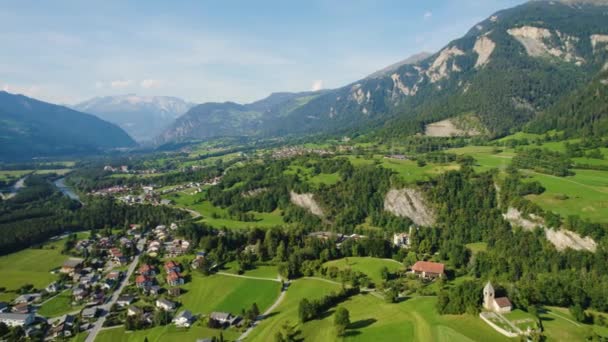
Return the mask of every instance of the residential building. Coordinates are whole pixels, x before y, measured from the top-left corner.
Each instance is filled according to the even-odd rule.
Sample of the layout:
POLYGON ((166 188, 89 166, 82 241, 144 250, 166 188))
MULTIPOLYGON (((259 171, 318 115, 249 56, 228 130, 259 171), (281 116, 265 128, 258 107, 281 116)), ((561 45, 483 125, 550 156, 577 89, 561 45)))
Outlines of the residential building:
POLYGON ((181 272, 181 270, 179 264, 173 261, 167 261, 166 263, 165 261, 164 267, 167 274, 169 274, 172 272, 181 272))
POLYGON ((182 285, 184 284, 184 280, 178 272, 174 271, 172 271, 167 275, 166 280, 167 284, 171 286, 177 286, 182 285))
POLYGON ((39 293, 28 293, 30 294, 25 294, 21 295, 14 300, 14 304, 29 303, 36 302, 40 300, 41 298, 41 294, 39 293))
POLYGON ((445 268, 444 264, 440 263, 425 261, 418 261, 411 268, 414 273, 425 279, 431 279, 443 277, 445 268))
POLYGON ((222 325, 232 325, 236 323, 241 318, 237 316, 233 316, 232 314, 224 312, 212 312, 210 315, 210 319, 214 320, 221 324, 222 325))
POLYGON ((131 295, 121 295, 117 300, 116 304, 122 307, 123 307, 127 306, 131 304, 135 301, 135 296, 131 295))
POLYGON ((190 311, 186 310, 183 311, 182 311, 173 319, 173 323, 178 327, 190 327, 194 319, 194 317, 190 311))
POLYGON ((136 286, 139 288, 146 288, 152 285, 152 279, 148 277, 143 275, 140 275, 136 277, 136 286))
POLYGON ((47 293, 55 293, 61 289, 61 286, 56 282, 52 282, 52 283, 48 285, 45 289, 47 293))
POLYGON ((72 274, 76 272, 80 271, 81 268, 84 260, 79 258, 71 258, 66 261, 65 261, 60 270, 61 273, 68 274, 72 274))
POLYGON ((156 307, 163 310, 167 311, 171 311, 175 310, 177 306, 175 302, 170 301, 166 299, 158 299, 156 302, 156 307))
POLYGON ((22 314, 16 313, 0 313, 0 323, 3 323, 10 327, 21 326, 28 326, 34 322, 35 317, 33 313, 22 314))
POLYGON ((132 316, 141 315, 143 314, 143 310, 136 306, 132 305, 128 307, 127 312, 127 316, 132 316))
POLYGON ((15 305, 14 305, 11 310, 12 313, 22 314, 26 314, 30 312, 30 307, 29 303, 20 303, 15 305))
POLYGON ((90 319, 94 318, 97 316, 98 310, 96 307, 92 307, 90 308, 86 308, 82 310, 81 314, 83 318, 90 319))

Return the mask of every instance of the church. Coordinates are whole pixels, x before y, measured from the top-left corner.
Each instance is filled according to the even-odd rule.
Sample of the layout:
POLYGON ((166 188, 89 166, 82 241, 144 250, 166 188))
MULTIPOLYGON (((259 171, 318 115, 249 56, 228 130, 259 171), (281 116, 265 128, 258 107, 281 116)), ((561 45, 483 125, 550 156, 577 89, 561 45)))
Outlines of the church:
POLYGON ((512 309, 512 305, 510 301, 507 297, 503 297, 495 298, 495 292, 491 282, 488 281, 483 290, 484 302, 484 309, 494 312, 499 313, 509 313, 512 309))

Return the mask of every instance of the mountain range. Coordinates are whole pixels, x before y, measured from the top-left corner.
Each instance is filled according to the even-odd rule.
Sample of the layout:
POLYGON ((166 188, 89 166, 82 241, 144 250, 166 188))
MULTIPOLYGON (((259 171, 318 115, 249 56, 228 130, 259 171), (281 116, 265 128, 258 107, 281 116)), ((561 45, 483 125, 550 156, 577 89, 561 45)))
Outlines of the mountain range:
POLYGON ((132 137, 139 142, 149 141, 158 135, 172 123, 181 115, 195 105, 179 98, 166 96, 138 96, 134 94, 128 94, 126 95, 97 97, 72 106, 76 110, 93 114, 104 120, 117 124, 127 132, 132 137))
POLYGON ((449 130, 444 134, 485 134, 491 137, 501 136, 543 122, 542 126, 547 129, 555 128, 555 122, 546 118, 563 99, 589 86, 603 69, 608 69, 608 9, 606 1, 594 0, 580 1, 533 1, 495 13, 470 29, 464 36, 449 43, 439 51, 431 55, 423 53, 388 67, 360 80, 337 89, 313 93, 275 94, 259 102, 267 104, 264 108, 233 103, 208 103, 195 106, 158 137, 157 142, 206 138, 228 135, 249 135, 272 136, 288 134, 306 134, 316 132, 339 133, 354 130, 378 129, 383 135, 396 136, 425 132, 426 125, 447 120, 450 125, 468 129, 449 130))
POLYGON ((132 147, 137 145, 130 136, 116 125, 102 120, 92 115, 76 111, 69 108, 40 101, 21 95, 14 95, 0 90, 0 160, 23 160, 38 157, 59 156, 90 153, 95 153, 108 149, 124 147, 132 147))

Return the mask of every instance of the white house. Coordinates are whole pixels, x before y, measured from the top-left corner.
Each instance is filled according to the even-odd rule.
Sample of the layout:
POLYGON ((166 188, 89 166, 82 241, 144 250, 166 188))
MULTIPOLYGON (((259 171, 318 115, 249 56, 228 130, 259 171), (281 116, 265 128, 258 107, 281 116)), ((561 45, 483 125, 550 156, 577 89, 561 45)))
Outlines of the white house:
POLYGON ((26 314, 8 313, 0 313, 0 323, 3 323, 10 327, 21 326, 27 326, 33 323, 35 318, 33 313, 26 314))
POLYGON ((176 306, 177 305, 173 302, 165 299, 158 299, 156 302, 156 307, 166 311, 171 311, 175 310, 176 306))
POLYGON ((183 310, 185 311, 181 311, 173 320, 173 323, 178 327, 190 327, 194 317, 193 316, 191 312, 187 310, 183 310))
POLYGON ((507 297, 503 297, 495 298, 495 292, 493 287, 489 281, 486 285, 483 290, 484 302, 484 309, 495 312, 500 313, 509 313, 512 309, 512 305, 510 301, 507 297))

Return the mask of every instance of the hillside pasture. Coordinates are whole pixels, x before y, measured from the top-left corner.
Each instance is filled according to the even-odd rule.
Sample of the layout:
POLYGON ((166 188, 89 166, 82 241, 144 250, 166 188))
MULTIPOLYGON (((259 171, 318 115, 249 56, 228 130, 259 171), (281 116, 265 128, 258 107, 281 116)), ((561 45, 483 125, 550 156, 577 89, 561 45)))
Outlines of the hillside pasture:
POLYGON ((280 283, 275 281, 251 279, 222 275, 214 275, 205 277, 193 272, 191 281, 182 286, 185 293, 180 296, 179 300, 182 304, 184 309, 190 310, 194 313, 200 313, 207 314, 214 311, 222 311, 229 312, 233 314, 240 314, 242 309, 249 309, 253 303, 256 303, 262 312, 272 304, 280 294, 280 283))
MULTIPOLYGON (((32 284, 35 288, 40 289, 45 287, 59 277, 55 274, 50 272, 59 267, 70 257, 61 253, 63 241, 54 241, 56 242, 47 243, 38 248, 30 248, 14 253, 0 257, 0 271, 3 275, 0 278, 0 287, 4 287, 8 291, 14 291, 26 284, 32 284)), ((9 292, 5 292, 0 296, 3 300, 15 298, 17 293, 9 292)))
POLYGON ((539 195, 530 195, 526 197, 539 205, 544 209, 555 212, 565 217, 572 215, 577 215, 595 222, 608 222, 608 171, 586 170, 574 169, 575 175, 566 177, 559 177, 528 171, 525 172, 530 176, 530 180, 537 180, 545 187, 546 191, 539 195))
POLYGON ((153 342, 176 342, 195 341, 199 339, 215 337, 218 338, 221 332, 225 341, 236 341, 240 333, 230 329, 226 330, 210 329, 205 326, 199 321, 189 328, 178 328, 173 325, 160 326, 149 329, 134 331, 126 331, 124 327, 101 330, 96 339, 96 342, 140 342, 146 340, 153 342))

